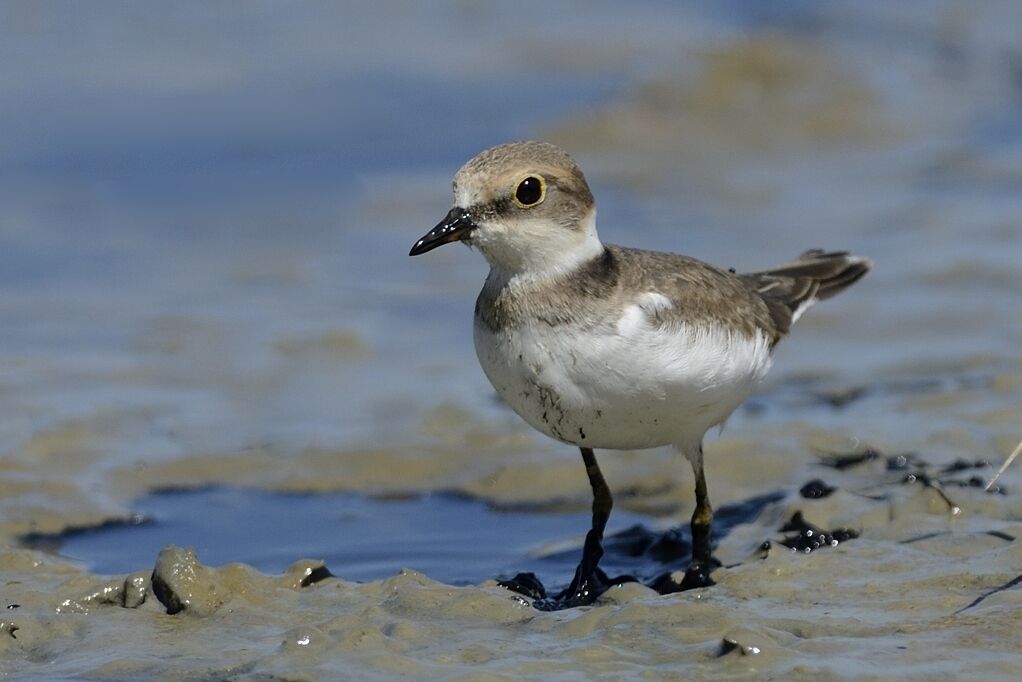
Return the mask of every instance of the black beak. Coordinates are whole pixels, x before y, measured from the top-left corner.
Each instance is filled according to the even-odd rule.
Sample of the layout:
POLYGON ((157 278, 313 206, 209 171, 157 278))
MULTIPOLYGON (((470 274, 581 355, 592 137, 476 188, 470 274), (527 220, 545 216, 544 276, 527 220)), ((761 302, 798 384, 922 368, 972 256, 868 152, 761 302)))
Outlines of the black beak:
POLYGON ((440 223, 415 243, 410 251, 409 256, 416 256, 448 243, 464 239, 477 227, 470 215, 464 208, 454 207, 440 223))

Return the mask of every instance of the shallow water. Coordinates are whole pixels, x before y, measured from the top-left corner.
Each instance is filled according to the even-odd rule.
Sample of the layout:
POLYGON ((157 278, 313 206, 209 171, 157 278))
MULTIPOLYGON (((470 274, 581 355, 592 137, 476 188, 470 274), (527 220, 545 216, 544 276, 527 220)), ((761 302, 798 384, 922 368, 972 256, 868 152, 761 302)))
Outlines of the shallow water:
MULTIPOLYGON (((1 600, 21 604, 0 616, 1 674, 135 679, 152 675, 324 677, 576 676, 1012 678, 1019 589, 995 591, 970 610, 958 611, 1018 575, 1018 545, 988 532, 1017 536, 1019 470, 1006 472, 1003 496, 949 485, 957 516, 932 488, 906 484, 878 463, 834 475, 817 461, 826 452, 917 452, 936 471, 960 459, 1000 461, 1022 437, 1022 121, 1018 3, 870 2, 824 3, 465 4, 259 6, 242 16, 228 5, 198 3, 110 5, 9 4, 0 9, 0 526, 1 600), (533 434, 497 401, 475 362, 470 329, 471 304, 486 270, 478 255, 452 246, 412 261, 406 250, 449 209, 449 181, 459 164, 484 147, 521 136, 560 142, 580 160, 599 202, 601 235, 608 241, 682 252, 742 270, 772 266, 809 247, 846 248, 875 259, 875 270, 849 292, 810 311, 780 348, 765 386, 706 445, 711 496, 718 508, 781 489, 786 497, 733 527, 718 549, 717 587, 668 597, 626 586, 594 608, 538 618, 492 584, 462 589, 396 568, 418 569, 435 579, 471 582, 533 565, 526 545, 461 579, 423 553, 390 546, 383 581, 322 583, 296 592, 282 578, 229 567, 210 569, 231 605, 200 619, 166 615, 155 598, 127 611, 90 598, 108 580, 56 555, 20 548, 16 538, 131 518, 140 508, 153 490, 212 486, 190 506, 210 515, 219 489, 264 491, 229 495, 221 538, 184 531, 170 542, 199 546, 202 563, 258 562, 266 546, 227 519, 261 499, 382 505, 378 535, 400 533, 400 505, 449 504, 445 546, 470 565, 476 523, 548 527, 557 548, 576 543, 585 526, 589 490, 577 453, 533 434), (799 508, 817 525, 859 529, 861 537, 834 552, 749 558, 799 508), (797 488, 820 475, 841 490, 823 501, 802 501, 797 488), (728 636, 759 642, 761 654, 719 653, 728 636), (366 502, 368 496, 427 495, 410 502, 366 502), (175 674, 162 668, 169 651, 182 663, 175 674)), ((656 452, 598 454, 617 501, 612 523, 683 527, 693 501, 686 464, 656 452)), ((266 571, 306 555, 366 566, 369 552, 330 534, 296 540, 266 571)), ((152 571, 155 544, 117 569, 152 571)), ((570 569, 574 546, 543 579, 556 586, 570 569)))
MULTIPOLYGON (((534 504, 498 507, 459 495, 437 494, 375 498, 350 494, 275 493, 237 488, 204 488, 193 490, 157 490, 131 503, 134 514, 129 520, 57 534, 22 537, 23 545, 52 552, 83 564, 88 571, 106 575, 127 574, 146 566, 164 546, 190 546, 206 566, 219 566, 239 561, 267 574, 281 573, 299 558, 314 555, 341 579, 358 582, 385 579, 410 566, 436 580, 453 585, 474 585, 490 579, 507 580, 522 572, 533 572, 553 583, 569 583, 581 556, 581 539, 591 524, 589 513, 536 508, 534 504)), ((629 575, 644 582, 687 565, 691 540, 688 528, 671 529, 654 517, 619 509, 607 527, 606 556, 600 564, 608 573, 629 575)), ((715 532, 722 539, 736 525, 753 523, 765 506, 784 497, 778 492, 717 510, 715 532)))
MULTIPOLYGON (((143 522, 73 534, 56 547, 63 556, 84 562, 88 570, 102 574, 127 574, 145 566, 166 545, 192 546, 205 565, 219 566, 239 560, 265 573, 280 573, 302 556, 313 555, 324 561, 337 576, 350 581, 378 580, 397 574, 402 568, 413 567, 434 579, 454 585, 476 584, 492 578, 509 578, 519 571, 547 571, 567 583, 578 559, 564 561, 570 551, 554 560, 536 561, 544 544, 562 543, 587 531, 590 517, 587 513, 557 514, 516 510, 494 510, 481 501, 440 494, 403 499, 374 499, 352 494, 287 494, 235 489, 207 489, 194 491, 153 492, 131 505, 143 522)), ((610 533, 651 519, 625 511, 616 515, 610 533)))

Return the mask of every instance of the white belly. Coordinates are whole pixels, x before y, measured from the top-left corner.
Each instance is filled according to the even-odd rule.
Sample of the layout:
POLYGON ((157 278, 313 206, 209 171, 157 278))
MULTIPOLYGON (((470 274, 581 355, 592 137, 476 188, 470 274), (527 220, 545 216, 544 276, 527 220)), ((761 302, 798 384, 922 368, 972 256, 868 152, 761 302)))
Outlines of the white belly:
POLYGON ((615 449, 637 449, 666 445, 697 445, 708 428, 723 422, 752 391, 771 366, 769 342, 761 333, 752 338, 718 328, 696 330, 683 325, 666 330, 647 324, 643 320, 622 318, 617 327, 606 326, 597 333, 565 325, 551 326, 543 323, 495 333, 477 320, 474 343, 483 370, 503 400, 533 427, 553 438, 579 446, 615 449))

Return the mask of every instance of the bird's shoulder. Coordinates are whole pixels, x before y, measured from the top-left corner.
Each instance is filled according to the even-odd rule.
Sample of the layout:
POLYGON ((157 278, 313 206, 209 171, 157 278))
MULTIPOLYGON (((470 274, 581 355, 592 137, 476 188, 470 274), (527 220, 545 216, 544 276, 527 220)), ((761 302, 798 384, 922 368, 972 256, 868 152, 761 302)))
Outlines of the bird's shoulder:
POLYGON ((659 327, 675 327, 679 325, 714 326, 737 330, 751 336, 761 331, 773 337, 772 324, 768 310, 761 297, 733 273, 692 257, 679 254, 607 245, 619 265, 622 304, 636 306, 644 312, 649 322, 659 327))
POLYGON ((554 281, 531 287, 510 285, 491 276, 477 298, 476 319, 494 331, 511 328, 524 323, 540 323, 554 327, 568 324, 587 327, 619 325, 622 317, 660 328, 676 328, 682 324, 733 329, 750 336, 763 332, 772 337, 769 312, 761 298, 734 274, 689 256, 606 244, 601 254, 554 281))

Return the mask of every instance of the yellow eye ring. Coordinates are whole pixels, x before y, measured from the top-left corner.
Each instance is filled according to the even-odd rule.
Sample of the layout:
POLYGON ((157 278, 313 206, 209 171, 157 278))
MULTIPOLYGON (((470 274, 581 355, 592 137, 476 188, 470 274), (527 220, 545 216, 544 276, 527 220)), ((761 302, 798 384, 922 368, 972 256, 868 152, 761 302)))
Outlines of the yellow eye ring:
POLYGON ((513 195, 514 203, 521 208, 530 208, 540 204, 545 199, 546 189, 546 182, 542 176, 534 174, 529 174, 517 182, 513 195))

